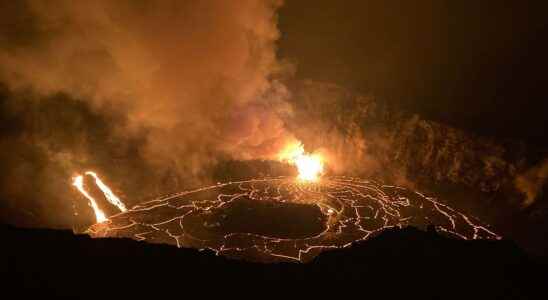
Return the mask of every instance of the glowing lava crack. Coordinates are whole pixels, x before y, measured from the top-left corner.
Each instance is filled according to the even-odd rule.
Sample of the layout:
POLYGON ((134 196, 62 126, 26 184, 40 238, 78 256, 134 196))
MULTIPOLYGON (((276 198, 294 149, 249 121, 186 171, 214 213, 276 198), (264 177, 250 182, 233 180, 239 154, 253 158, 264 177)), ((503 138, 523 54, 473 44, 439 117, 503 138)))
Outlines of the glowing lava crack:
POLYGON ((423 228, 430 224, 434 224, 439 232, 462 239, 500 239, 498 235, 474 218, 465 215, 425 195, 396 186, 382 185, 372 181, 348 178, 324 178, 316 183, 303 183, 291 178, 266 178, 220 184, 191 191, 183 192, 147 202, 110 217, 107 221, 93 225, 87 231, 93 237, 127 237, 148 242, 174 244, 180 247, 191 247, 201 249, 210 249, 221 255, 255 261, 267 262, 282 261, 309 261, 322 251, 329 249, 347 247, 356 241, 364 240, 386 228, 411 225, 423 228))

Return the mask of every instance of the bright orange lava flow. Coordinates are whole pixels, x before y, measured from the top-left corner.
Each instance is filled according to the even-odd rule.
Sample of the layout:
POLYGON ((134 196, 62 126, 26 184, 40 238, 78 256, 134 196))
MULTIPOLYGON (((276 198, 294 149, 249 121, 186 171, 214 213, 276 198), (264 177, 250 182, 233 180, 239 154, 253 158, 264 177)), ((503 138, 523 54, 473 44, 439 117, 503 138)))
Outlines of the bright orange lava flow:
POLYGON ((73 186, 74 186, 89 200, 90 204, 90 205, 94 211, 96 218, 97 223, 100 223, 106 221, 107 219, 103 211, 99 208, 95 199, 84 189, 83 184, 83 175, 79 175, 73 179, 73 186))
POLYGON ((110 203, 114 205, 123 212, 127 211, 127 209, 124 204, 112 191, 107 185, 102 182, 95 172, 90 171, 86 171, 85 174, 93 177, 95 181, 96 184, 103 193, 106 198, 110 203))
POLYGON ((301 142, 296 142, 289 144, 280 152, 279 157, 279 161, 284 161, 296 166, 298 170, 298 174, 297 178, 302 181, 307 182, 311 182, 318 181, 324 170, 324 161, 323 157, 319 154, 307 154, 304 150, 304 148, 301 142))
MULTIPOLYGON (((128 210, 125 205, 112 191, 98 176, 95 172, 87 171, 83 174, 93 177, 95 183, 102 192, 107 201, 108 201, 115 206, 121 211, 124 212, 128 210)), ((89 200, 91 206, 94 211, 96 218, 96 222, 99 223, 103 222, 107 220, 107 218, 105 214, 99 207, 96 200, 85 190, 84 185, 84 175, 77 175, 73 180, 73 184, 79 191, 83 195, 89 200)))

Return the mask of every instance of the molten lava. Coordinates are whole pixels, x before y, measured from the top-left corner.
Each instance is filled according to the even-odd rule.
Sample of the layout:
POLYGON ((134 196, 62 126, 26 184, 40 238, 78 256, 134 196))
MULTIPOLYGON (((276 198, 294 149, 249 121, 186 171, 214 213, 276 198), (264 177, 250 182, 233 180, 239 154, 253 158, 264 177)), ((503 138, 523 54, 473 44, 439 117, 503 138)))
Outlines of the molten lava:
MULTIPOLYGON (((118 208, 119 210, 123 212, 127 211, 127 209, 123 202, 119 199, 105 183, 99 178, 95 172, 90 171, 86 171, 85 174, 90 176, 94 178, 95 183, 102 192, 106 200, 118 208)), ((107 218, 105 214, 99 207, 96 200, 84 189, 84 175, 77 175, 73 180, 73 184, 89 201, 91 206, 94 211, 96 218, 96 222, 99 223, 103 222, 107 220, 107 218)))
POLYGON ((298 170, 298 179, 302 181, 309 182, 317 181, 323 173, 324 164, 323 157, 318 154, 307 154, 304 149, 302 143, 298 142, 294 142, 285 147, 282 151, 279 156, 279 161, 284 161, 296 166, 298 170))
POLYGON ((92 225, 86 232, 94 237, 124 237, 142 241, 211 250, 220 255, 259 262, 311 262, 320 252, 350 247, 356 242, 366 240, 389 228, 413 226, 425 230, 431 226, 441 235, 458 239, 500 239, 501 237, 478 219, 464 214, 433 198, 416 191, 358 178, 324 176, 315 184, 303 184, 291 177, 259 178, 213 185, 169 195, 138 204, 124 212, 111 216, 108 222, 92 225))
POLYGON ((102 182, 95 172, 88 171, 84 174, 92 176, 94 179, 96 184, 103 193, 105 197, 110 203, 114 205, 123 212, 127 211, 127 209, 124 204, 112 191, 107 185, 102 182))
POLYGON ((73 186, 74 186, 89 200, 90 204, 90 205, 94 211, 96 218, 97 223, 100 223, 106 221, 107 219, 103 211, 99 208, 97 203, 95 199, 84 189, 83 184, 83 175, 78 175, 80 176, 75 177, 73 181, 73 186))

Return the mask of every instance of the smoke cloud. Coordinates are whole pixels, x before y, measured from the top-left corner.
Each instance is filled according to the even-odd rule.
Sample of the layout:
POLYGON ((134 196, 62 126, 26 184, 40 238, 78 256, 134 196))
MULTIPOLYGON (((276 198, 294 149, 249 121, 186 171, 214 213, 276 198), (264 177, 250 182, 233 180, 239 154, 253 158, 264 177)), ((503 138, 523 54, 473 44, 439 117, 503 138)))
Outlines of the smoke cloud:
POLYGON ((291 132, 304 143, 306 150, 318 152, 323 155, 328 163, 327 168, 332 174, 354 176, 363 176, 368 177, 386 175, 386 169, 388 161, 386 155, 390 146, 390 141, 386 132, 386 125, 379 120, 379 114, 373 104, 379 102, 370 95, 366 96, 358 95, 335 84, 307 80, 291 84, 291 89, 294 93, 291 102, 293 106, 293 114, 284 120, 291 132), (382 124, 382 129, 377 125, 382 124))
POLYGON ((272 78, 280 70, 275 51, 275 42, 279 35, 276 25, 276 10, 280 5, 279 1, 251 1, 94 1, 90 2, 58 1, 27 1, 4 4, 2 20, 12 26, 2 26, 3 48, 0 52, 1 79, 14 89, 29 87, 45 95, 61 91, 90 102, 92 108, 121 107, 127 112, 129 129, 145 128, 150 129, 148 143, 144 150, 147 157, 160 164, 175 157, 185 157, 177 162, 194 174, 209 161, 213 153, 227 151, 230 155, 268 156, 274 139, 280 137, 283 126, 266 107, 277 104, 286 93, 272 78), (240 130, 235 134, 234 127, 253 127, 248 130, 240 130), (232 144, 238 144, 236 152, 232 144))
MULTIPOLYGON (((9 128, 2 131, 4 146, 32 152, 37 156, 35 162, 20 158, 10 171, 19 172, 18 179, 6 177, 2 180, 3 197, 11 200, 25 198, 25 186, 14 187, 12 182, 24 182, 38 187, 49 186, 49 194, 62 198, 62 186, 69 186, 63 177, 55 188, 51 182, 54 177, 72 174, 87 166, 106 169, 113 179, 134 180, 135 185, 144 181, 137 172, 180 186, 181 177, 189 185, 210 180, 207 171, 221 159, 270 159, 292 137, 282 120, 293 112, 288 102, 289 92, 281 82, 288 68, 277 60, 275 43, 279 36, 276 13, 282 2, 277 0, 226 1, 222 0, 192 1, 5 1, 0 4, 0 80, 2 84, 2 114, 12 119, 17 129, 9 128)), ((2 161, 13 160, 14 154, 4 150, 2 161)))
POLYGON ((548 159, 544 159, 542 162, 535 166, 534 166, 523 173, 516 176, 515 183, 516 188, 524 194, 525 198, 523 204, 524 208, 534 203, 537 197, 542 190, 548 178, 548 159))

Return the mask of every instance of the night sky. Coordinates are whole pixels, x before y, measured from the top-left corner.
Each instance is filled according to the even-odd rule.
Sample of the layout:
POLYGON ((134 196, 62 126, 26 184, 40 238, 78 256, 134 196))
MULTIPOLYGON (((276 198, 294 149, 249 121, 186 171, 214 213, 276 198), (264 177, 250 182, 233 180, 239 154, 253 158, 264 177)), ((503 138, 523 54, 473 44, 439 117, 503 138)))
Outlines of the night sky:
POLYGON ((279 19, 282 36, 279 42, 279 55, 296 64, 297 77, 333 82, 361 92, 372 92, 384 100, 404 105, 409 110, 430 118, 484 135, 517 138, 544 146, 548 145, 547 99, 548 31, 547 5, 542 1, 440 1, 436 0, 406 1, 288 1, 280 11, 279 19))

